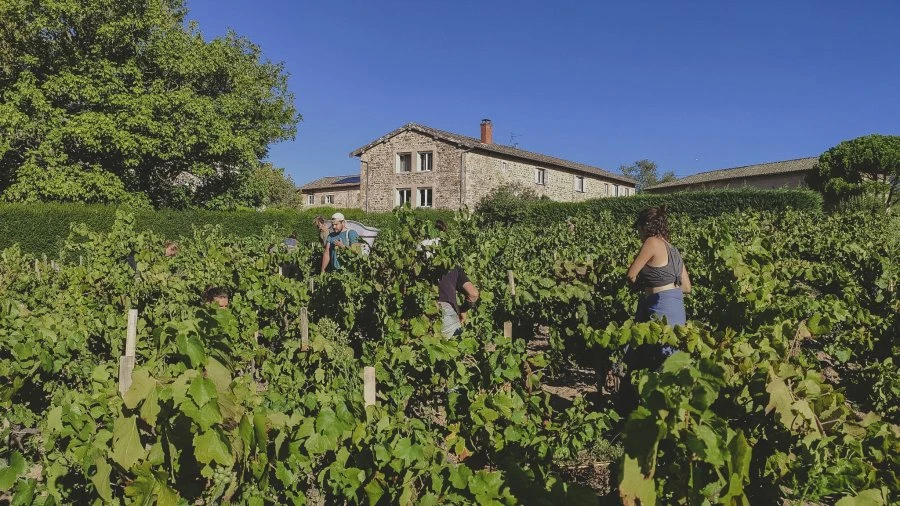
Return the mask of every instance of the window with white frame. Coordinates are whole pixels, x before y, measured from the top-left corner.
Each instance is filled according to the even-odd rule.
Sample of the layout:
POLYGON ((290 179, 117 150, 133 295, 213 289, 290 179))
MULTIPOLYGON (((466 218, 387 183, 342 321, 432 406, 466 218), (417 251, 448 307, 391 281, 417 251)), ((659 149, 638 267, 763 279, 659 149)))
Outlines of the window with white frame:
POLYGON ((411 172, 412 164, 412 153, 399 153, 397 156, 397 172, 406 173, 411 172))
POLYGON ((315 203, 315 195, 311 194, 310 193, 307 197, 307 204, 310 205, 314 205, 315 203))
POLYGON ((614 185, 614 194, 617 198, 619 195, 619 185, 614 185))
POLYGON ((504 174, 506 174, 508 170, 508 162, 504 161, 502 161, 501 164, 501 172, 504 174))
POLYGON ((605 183, 605 191, 604 195, 607 196, 611 195, 610 194, 610 185, 607 183, 605 183))
POLYGON ((585 181, 583 176, 575 176, 574 183, 574 187, 575 191, 580 192, 584 192, 585 181))
POLYGON ((432 188, 418 188, 418 201, 417 203, 418 207, 433 207, 433 193, 432 188))
POLYGON ((334 195, 326 195, 325 199, 325 203, 328 204, 334 204, 334 195))
POLYGON ((433 152, 418 152, 418 170, 421 172, 429 172, 433 170, 433 152))
POLYGON ((535 184, 542 185, 546 185, 546 170, 541 168, 534 168, 534 180, 535 184))
POLYGON ((411 202, 411 198, 412 190, 408 188, 404 189, 396 189, 396 205, 401 206, 405 205, 411 202))

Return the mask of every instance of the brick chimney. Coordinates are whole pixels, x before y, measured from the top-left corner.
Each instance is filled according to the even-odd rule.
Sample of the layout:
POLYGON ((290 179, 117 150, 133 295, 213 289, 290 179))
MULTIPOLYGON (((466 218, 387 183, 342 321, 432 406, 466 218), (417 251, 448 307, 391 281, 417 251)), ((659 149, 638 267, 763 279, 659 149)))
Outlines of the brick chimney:
POLYGON ((487 144, 492 144, 492 123, 490 119, 483 119, 481 122, 481 142, 487 144))

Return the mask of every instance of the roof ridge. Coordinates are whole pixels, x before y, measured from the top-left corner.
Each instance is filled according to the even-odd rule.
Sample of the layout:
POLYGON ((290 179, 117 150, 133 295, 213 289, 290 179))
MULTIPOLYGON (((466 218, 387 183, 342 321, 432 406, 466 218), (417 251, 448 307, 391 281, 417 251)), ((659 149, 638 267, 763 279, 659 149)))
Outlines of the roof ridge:
POLYGON ((763 165, 767 165, 792 162, 810 159, 818 159, 818 156, 811 156, 809 157, 801 157, 792 159, 768 162, 764 162, 744 165, 742 166, 730 167, 713 169, 699 172, 685 176, 683 178, 716 172, 730 170, 736 170, 763 165))
POLYGON ((636 181, 626 176, 617 174, 603 168, 550 155, 521 149, 502 144, 484 143, 479 139, 414 122, 410 122, 386 134, 358 149, 350 153, 351 156, 359 156, 365 151, 378 144, 387 140, 403 131, 415 130, 454 142, 460 143, 474 149, 479 149, 509 156, 527 159, 540 164, 550 164, 559 166, 564 168, 610 179, 634 184, 636 181))
POLYGON ((684 176, 673 181, 656 184, 647 188, 649 190, 660 188, 670 188, 695 184, 701 184, 721 180, 727 180, 733 178, 755 177, 783 173, 801 172, 810 170, 819 158, 815 156, 776 161, 759 163, 735 167, 723 168, 700 172, 684 176))

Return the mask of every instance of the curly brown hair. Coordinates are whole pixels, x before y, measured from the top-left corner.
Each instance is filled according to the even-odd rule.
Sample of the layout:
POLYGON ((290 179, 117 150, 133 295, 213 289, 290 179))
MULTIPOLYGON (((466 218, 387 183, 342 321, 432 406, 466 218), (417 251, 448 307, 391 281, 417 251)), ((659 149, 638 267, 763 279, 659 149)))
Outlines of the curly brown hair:
POLYGON ((668 241, 669 239, 669 232, 667 220, 668 210, 666 204, 658 207, 651 207, 640 212, 634 224, 635 228, 644 233, 648 237, 658 236, 668 241))

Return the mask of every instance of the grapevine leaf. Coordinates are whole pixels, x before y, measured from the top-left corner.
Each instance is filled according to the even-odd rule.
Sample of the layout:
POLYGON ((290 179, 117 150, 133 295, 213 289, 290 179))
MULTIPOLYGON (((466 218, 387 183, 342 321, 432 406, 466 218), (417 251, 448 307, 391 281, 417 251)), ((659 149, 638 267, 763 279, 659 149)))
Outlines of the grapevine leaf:
POLYGON ((23 456, 18 451, 14 451, 9 460, 9 465, 0 469, 0 491, 10 490, 17 479, 25 470, 25 462, 23 456))
POLYGON ((218 392, 223 393, 228 392, 232 381, 231 373, 222 363, 215 359, 211 358, 208 361, 206 368, 206 375, 214 384, 218 392))
POLYGON ((13 498, 9 505, 10 506, 31 506, 34 502, 34 495, 37 484, 36 480, 23 480, 18 482, 13 498))
POLYGON ((619 485, 620 496, 623 502, 627 506, 635 506, 639 504, 642 506, 651 506, 656 504, 656 491, 654 481, 651 477, 645 476, 641 471, 641 467, 637 459, 625 455, 624 466, 622 478, 619 485))
POLYGON ((180 353, 188 358, 192 368, 197 368, 205 363, 206 359, 206 355, 203 345, 197 336, 180 333, 176 339, 176 345, 180 353))
POLYGON ((867 489, 854 496, 848 496, 841 499, 834 506, 883 506, 887 503, 881 490, 875 489, 867 489))
POLYGON ((834 506, 884 506, 887 502, 882 491, 874 488, 869 488, 852 497, 848 496, 837 502, 834 506))
POLYGON ((472 475, 472 472, 470 468, 464 465, 458 465, 450 469, 450 482, 456 489, 465 490, 472 475))
POLYGON ((769 401, 765 409, 765 413, 768 414, 773 410, 778 414, 783 425, 790 429, 792 424, 793 416, 791 409, 793 402, 793 398, 789 388, 782 378, 776 376, 774 372, 770 369, 769 373, 771 380, 765 390, 770 394, 769 401))
POLYGON ((225 467, 229 467, 234 464, 234 460, 228 447, 227 443, 219 434, 217 430, 210 430, 194 437, 195 457, 199 463, 208 464, 215 462, 225 467))
POLYGON ((120 465, 127 470, 144 457, 145 451, 141 444, 136 423, 136 417, 130 416, 128 417, 120 417, 115 420, 114 424, 112 446, 112 450, 109 455, 112 460, 120 465))
POLYGON ((50 432, 58 434, 63 431, 62 420, 62 416, 63 412, 62 407, 56 406, 48 411, 47 416, 47 427, 50 432))
POLYGON ((730 455, 730 459, 728 463, 729 477, 729 483, 726 495, 723 498, 723 502, 728 503, 727 499, 744 497, 744 485, 749 479, 749 475, 752 453, 752 449, 749 445, 742 431, 738 431, 731 439, 728 444, 728 448, 730 455))
POLYGON ((679 351, 673 354, 664 361, 662 368, 662 372, 677 372, 682 369, 689 367, 691 364, 691 355, 685 352, 679 351))
POLYGON ((379 478, 374 478, 365 485, 364 489, 368 498, 370 506, 377 504, 384 494, 385 492, 384 488, 381 484, 379 478))
POLYGON ((201 408, 207 404, 211 400, 218 397, 214 383, 207 378, 202 376, 198 376, 192 381, 187 394, 193 399, 197 406, 201 408))
POLYGON ((166 482, 166 476, 162 473, 155 473, 150 469, 149 465, 145 463, 137 468, 135 472, 137 477, 131 484, 126 487, 125 492, 126 496, 132 498, 134 504, 155 504, 158 506, 177 506, 179 499, 178 493, 170 488, 166 482))
POLYGON ((161 410, 159 403, 157 388, 152 388, 141 406, 140 415, 141 419, 151 426, 155 426, 157 418, 161 410))
POLYGON ((110 480, 110 474, 113 467, 103 458, 99 458, 95 459, 96 473, 91 477, 91 481, 94 485, 99 495, 105 502, 112 502, 112 492, 110 480))
POLYGON ((133 372, 132 379, 132 383, 128 390, 124 394, 123 399, 125 406, 129 409, 133 409, 142 401, 147 398, 151 391, 155 389, 156 383, 145 368, 136 368, 133 372))

